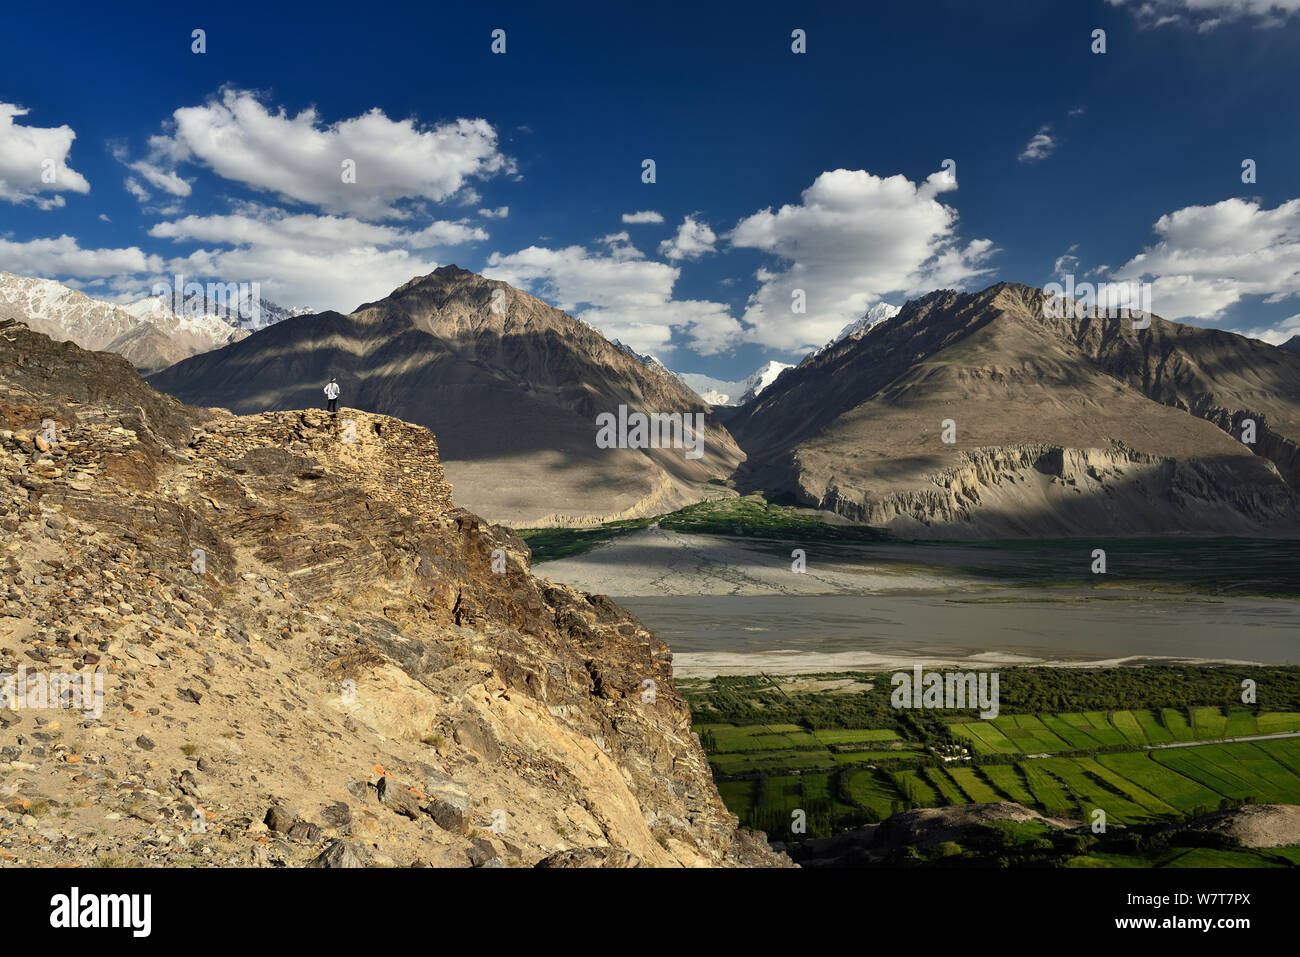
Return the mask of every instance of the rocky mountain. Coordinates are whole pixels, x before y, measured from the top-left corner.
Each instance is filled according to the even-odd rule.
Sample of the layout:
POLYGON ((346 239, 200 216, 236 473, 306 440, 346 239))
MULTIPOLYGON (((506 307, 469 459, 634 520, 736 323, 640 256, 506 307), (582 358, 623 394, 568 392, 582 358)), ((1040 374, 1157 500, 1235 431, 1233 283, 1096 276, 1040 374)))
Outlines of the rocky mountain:
POLYGON ((7 765, 0 823, 0 858, 10 865, 618 866, 789 865, 760 838, 738 830, 719 797, 672 676, 670 650, 629 613, 609 601, 532 577, 524 542, 453 504, 433 433, 395 418, 344 408, 337 419, 318 411, 280 411, 245 417, 188 407, 145 386, 124 358, 56 342, 11 320, 0 322, 0 671, 23 676, 25 701, 9 693, 0 712, 0 753, 7 765))
POLYGON ((611 344, 644 365, 655 370, 670 374, 666 368, 658 358, 650 354, 640 353, 616 338, 611 340, 611 344))
POLYGON ((153 299, 126 306, 90 297, 55 281, 0 272, 0 318, 18 319, 33 329, 59 340, 71 341, 85 349, 114 352, 129 359, 136 368, 146 371, 156 370, 195 353, 209 350, 246 336, 247 331, 214 316, 177 317, 170 309, 152 308, 153 299))
POLYGON ((863 317, 846 325, 829 345, 857 335, 869 329, 877 324, 893 317, 900 312, 902 308, 882 301, 871 306, 863 317))
POLYGON ((1294 335, 1288 340, 1281 344, 1280 348, 1293 352, 1300 352, 1300 335, 1294 335))
POLYGON ((936 292, 905 305, 897 316, 834 344, 787 373, 727 423, 749 458, 739 484, 768 490, 906 535, 947 538, 1128 535, 1179 532, 1264 535, 1300 532, 1300 356, 1248 338, 1151 318, 1150 329, 1134 330, 1131 319, 1047 318, 1042 290, 1002 282, 978 293, 936 292))
POLYGON ((742 458, 728 431, 707 416, 702 457, 687 458, 685 448, 598 448, 596 416, 625 412, 706 414, 707 407, 671 374, 646 364, 603 338, 596 330, 528 294, 454 266, 444 266, 349 314, 329 313, 288 319, 220 350, 185 360, 149 379, 154 386, 189 403, 221 407, 242 413, 321 406, 323 384, 337 376, 344 404, 426 425, 438 434, 446 471, 462 502, 491 518, 514 525, 574 524, 665 512, 716 493, 708 480, 726 478, 742 458))
POLYGON ((229 304, 209 299, 206 293, 193 294, 176 304, 166 297, 152 295, 124 305, 91 297, 55 281, 0 272, 0 318, 13 318, 57 340, 69 340, 83 348, 120 354, 143 372, 157 371, 182 359, 246 338, 251 331, 303 313, 307 310, 290 309, 265 299, 248 303, 249 291, 243 290, 244 301, 229 304))
POLYGON ((677 377, 710 405, 739 406, 755 397, 775 381, 782 371, 793 367, 789 364, 770 360, 746 378, 735 382, 724 381, 700 374, 686 373, 676 373, 677 377))
POLYGON ((133 315, 164 326, 188 321, 197 327, 212 329, 220 344, 235 340, 221 337, 223 327, 234 328, 242 332, 241 339, 248 333, 293 317, 310 314, 311 310, 301 307, 286 307, 260 296, 254 297, 250 288, 244 285, 232 298, 212 298, 204 291, 184 297, 178 303, 168 296, 147 296, 122 307, 133 315))

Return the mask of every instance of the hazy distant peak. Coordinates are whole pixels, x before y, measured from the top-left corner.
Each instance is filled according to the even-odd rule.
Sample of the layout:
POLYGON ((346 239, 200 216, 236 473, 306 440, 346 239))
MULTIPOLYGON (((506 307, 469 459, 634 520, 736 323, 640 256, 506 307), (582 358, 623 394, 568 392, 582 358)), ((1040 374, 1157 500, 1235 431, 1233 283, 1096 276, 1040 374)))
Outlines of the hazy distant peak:
POLYGON ((737 381, 727 381, 700 374, 686 373, 677 373, 677 378, 681 380, 706 402, 711 405, 738 406, 757 396, 775 381, 784 370, 793 367, 789 364, 770 360, 745 379, 737 381))

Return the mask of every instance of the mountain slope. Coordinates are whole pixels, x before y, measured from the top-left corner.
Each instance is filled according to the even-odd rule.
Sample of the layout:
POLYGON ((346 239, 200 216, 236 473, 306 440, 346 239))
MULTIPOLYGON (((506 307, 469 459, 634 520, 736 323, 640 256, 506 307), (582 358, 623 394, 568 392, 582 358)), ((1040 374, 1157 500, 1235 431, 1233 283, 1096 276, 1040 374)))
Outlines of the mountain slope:
POLYGON ((463 502, 496 520, 518 525, 583 522, 668 511, 711 494, 707 480, 726 477, 742 457, 726 430, 709 419, 703 458, 686 460, 683 449, 601 449, 596 447, 597 414, 618 412, 619 405, 646 412, 703 412, 706 406, 669 372, 645 364, 604 339, 597 331, 530 295, 450 265, 408 283, 379 302, 364 304, 349 316, 333 313, 288 319, 218 351, 190 358, 150 378, 151 384, 186 401, 244 412, 321 406, 323 386, 331 376, 339 378, 344 404, 425 424, 438 433, 447 474, 463 502))
POLYGON ((290 411, 246 417, 188 407, 143 385, 123 358, 83 350, 0 321, 0 527, 12 547, 0 552, 0 671, 25 666, 32 683, 63 673, 100 682, 100 691, 64 704, 103 709, 93 720, 71 709, 57 721, 9 709, 0 714, 0 752, 13 771, 0 821, 0 849, 10 865, 330 865, 780 865, 761 838, 738 831, 720 799, 671 672, 671 652, 635 618, 608 600, 534 578, 523 541, 453 505, 432 433, 397 419, 344 409, 357 427, 351 435, 321 411, 290 411))
POLYGON ((30 328, 54 339, 71 341, 85 349, 113 352, 127 357, 136 368, 146 372, 161 369, 183 358, 244 338, 249 332, 231 320, 212 311, 190 316, 178 316, 159 298, 153 296, 125 306, 93 298, 57 282, 0 272, 0 318, 18 319, 30 328))
POLYGON ((1046 319, 1041 290, 1004 282, 974 295, 941 291, 907 304, 897 316, 806 360, 728 422, 749 458, 741 483, 767 489, 905 534, 940 537, 1136 534, 1188 531, 1225 534, 1294 533, 1300 526, 1295 484, 1299 479, 1295 440, 1300 437, 1300 358, 1252 339, 1153 319, 1150 330, 1134 331, 1129 320, 1046 319), (1255 445, 1239 442, 1242 418, 1258 421, 1255 445), (940 432, 946 419, 955 422, 956 442, 945 443, 940 432))

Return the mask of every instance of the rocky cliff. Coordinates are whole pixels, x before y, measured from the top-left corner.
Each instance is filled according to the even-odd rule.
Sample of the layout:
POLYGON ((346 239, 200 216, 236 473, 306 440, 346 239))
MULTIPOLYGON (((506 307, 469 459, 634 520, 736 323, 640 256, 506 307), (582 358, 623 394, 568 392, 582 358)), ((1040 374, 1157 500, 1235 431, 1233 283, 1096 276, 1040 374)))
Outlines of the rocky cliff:
POLYGON ((1193 525, 1201 534, 1270 534, 1276 517, 1294 514, 1294 497, 1277 476, 1264 469, 1264 481, 1242 484, 1240 470, 1213 460, 1183 460, 1138 452, 1117 443, 1109 447, 1080 449, 1041 444, 975 448, 961 452, 958 463, 926 476, 932 487, 899 491, 876 496, 849 485, 831 484, 821 493, 823 504, 853 521, 890 528, 896 535, 944 538, 1085 537, 1103 529, 1128 535, 1156 535, 1193 525))
POLYGON ((23 674, 24 694, 10 685, 0 716, 0 859, 13 863, 428 865, 665 866, 789 864, 725 811, 672 679, 670 650, 631 614, 605 599, 532 577, 527 547, 512 533, 454 506, 431 432, 396 419, 343 408, 338 415, 288 411, 243 417, 185 406, 142 385, 124 358, 84 352, 7 322, 0 330, 0 674, 23 674))

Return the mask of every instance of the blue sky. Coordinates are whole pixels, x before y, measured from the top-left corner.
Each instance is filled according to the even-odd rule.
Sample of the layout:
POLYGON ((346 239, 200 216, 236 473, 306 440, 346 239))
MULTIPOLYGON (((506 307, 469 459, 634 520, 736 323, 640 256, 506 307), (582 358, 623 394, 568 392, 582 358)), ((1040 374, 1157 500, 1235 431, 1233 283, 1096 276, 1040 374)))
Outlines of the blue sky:
POLYGON ((349 310, 440 264, 453 263, 511 281, 680 370, 738 379, 767 359, 794 360, 880 300, 896 303, 938 287, 978 288, 1003 279, 1042 285, 1071 272, 1077 281, 1152 280, 1155 313, 1281 341, 1300 329, 1300 0, 1084 0, 1065 2, 936 3, 555 5, 312 4, 306 14, 268 4, 137 4, 131 16, 90 4, 11 7, 0 48, 0 269, 61 279, 94 295, 127 300, 174 274, 222 282, 261 282, 264 295, 283 304, 349 310), (492 54, 492 30, 505 29, 506 53, 492 54), (192 30, 206 30, 206 53, 192 53, 192 30), (805 30, 807 53, 792 53, 792 30, 805 30), (1256 183, 1242 183, 1242 160, 1256 161, 1256 183), (1106 30, 1106 53, 1092 53, 1094 29, 1106 30), (792 290, 804 290, 806 312, 791 312, 792 290), (656 183, 641 182, 645 158, 655 160, 656 183), (53 159, 55 183, 41 181, 41 160, 53 159), (341 163, 355 161, 356 183, 342 182, 341 163), (624 222, 624 215, 646 212, 662 221, 624 222))

